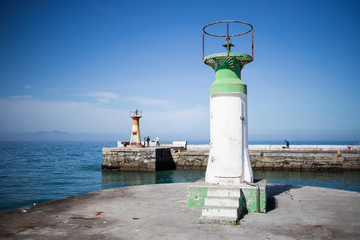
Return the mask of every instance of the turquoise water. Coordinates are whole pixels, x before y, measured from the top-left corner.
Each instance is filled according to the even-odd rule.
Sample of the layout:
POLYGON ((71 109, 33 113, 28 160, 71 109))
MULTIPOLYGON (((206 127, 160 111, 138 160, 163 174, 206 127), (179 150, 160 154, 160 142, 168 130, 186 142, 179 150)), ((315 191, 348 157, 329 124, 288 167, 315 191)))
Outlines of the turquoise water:
MULTIPOLYGON (((102 147, 114 147, 116 142, 82 142, 0 142, 0 212, 32 204, 110 188, 135 185, 164 183, 193 182, 205 176, 205 170, 172 170, 154 173, 103 172, 101 171, 102 155, 102 147)), ((271 183, 317 186, 355 191, 360 192, 360 172, 310 172, 254 171, 255 178, 265 178, 271 183)))

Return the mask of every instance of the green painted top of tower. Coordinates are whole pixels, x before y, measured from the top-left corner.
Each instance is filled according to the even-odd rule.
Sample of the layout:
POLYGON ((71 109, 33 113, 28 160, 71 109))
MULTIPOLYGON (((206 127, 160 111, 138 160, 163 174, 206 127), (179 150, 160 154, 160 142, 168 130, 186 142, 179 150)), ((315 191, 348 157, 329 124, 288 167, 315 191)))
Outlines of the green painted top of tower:
POLYGON ((247 88, 244 82, 242 82, 240 78, 241 74, 241 70, 244 65, 252 61, 252 57, 250 55, 238 53, 218 53, 207 56, 204 60, 205 64, 209 65, 215 70, 216 74, 216 79, 214 83, 210 87, 210 94, 236 93, 240 93, 247 94, 247 88))
POLYGON ((253 30, 253 28, 251 24, 245 22, 232 20, 228 20, 226 21, 220 21, 211 23, 207 25, 203 28, 203 62, 211 67, 215 70, 216 78, 215 82, 210 86, 210 95, 219 94, 231 94, 236 93, 247 94, 247 87, 245 83, 241 80, 241 71, 244 66, 245 65, 253 61, 254 57, 253 30), (222 45, 226 48, 226 53, 217 53, 209 55, 205 57, 205 35, 213 37, 222 37, 226 38, 226 44, 222 45), (231 38, 244 35, 250 33, 251 33, 251 55, 240 53, 232 53, 230 49, 234 46, 231 42, 231 38), (215 34, 208 32, 207 28, 213 25, 218 24, 223 24, 224 22, 226 25, 226 35, 215 34), (237 23, 246 25, 251 28, 243 32, 234 34, 230 32, 230 23, 233 24, 237 23))
POLYGON ((229 55, 226 51, 225 53, 218 53, 209 55, 204 58, 204 63, 210 66, 216 71, 219 67, 223 67, 225 65, 234 64, 236 60, 242 67, 247 64, 253 61, 253 59, 250 55, 246 54, 238 53, 234 53, 230 52, 229 55))

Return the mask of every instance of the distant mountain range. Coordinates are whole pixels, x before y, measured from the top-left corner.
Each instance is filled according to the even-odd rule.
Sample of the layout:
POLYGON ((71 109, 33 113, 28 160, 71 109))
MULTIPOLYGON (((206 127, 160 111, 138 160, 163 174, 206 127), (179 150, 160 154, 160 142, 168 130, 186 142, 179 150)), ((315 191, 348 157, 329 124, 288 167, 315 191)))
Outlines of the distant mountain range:
POLYGON ((106 140, 115 140, 113 141, 127 139, 128 137, 121 136, 116 134, 108 134, 86 133, 72 133, 54 130, 55 131, 46 131, 30 132, 18 134, 4 135, 0 136, 0 140, 5 141, 94 141, 99 140, 103 141, 106 140))

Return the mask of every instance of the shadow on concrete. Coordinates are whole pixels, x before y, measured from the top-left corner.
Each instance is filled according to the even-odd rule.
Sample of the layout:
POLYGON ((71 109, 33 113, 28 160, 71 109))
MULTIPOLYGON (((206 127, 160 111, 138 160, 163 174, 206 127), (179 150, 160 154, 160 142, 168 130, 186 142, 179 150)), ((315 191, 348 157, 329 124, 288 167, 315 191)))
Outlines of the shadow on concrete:
POLYGON ((298 189, 303 187, 304 186, 294 185, 289 185, 275 184, 277 185, 268 184, 267 187, 267 199, 266 212, 269 212, 275 209, 276 207, 276 203, 275 196, 280 195, 280 194, 290 190, 293 189, 298 189))

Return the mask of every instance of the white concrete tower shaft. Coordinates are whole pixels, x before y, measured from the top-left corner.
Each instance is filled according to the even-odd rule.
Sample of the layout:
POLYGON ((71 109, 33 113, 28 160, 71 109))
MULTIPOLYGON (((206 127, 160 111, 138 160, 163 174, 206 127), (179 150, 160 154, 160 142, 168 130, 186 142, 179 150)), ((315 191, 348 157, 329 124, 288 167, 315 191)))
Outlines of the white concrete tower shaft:
POLYGON ((253 182, 253 175, 249 157, 248 144, 248 134, 247 127, 248 123, 247 108, 247 86, 240 80, 240 73, 243 66, 252 60, 250 55, 235 53, 221 53, 208 56, 203 61, 215 70, 216 74, 216 81, 211 85, 210 90, 210 153, 206 172, 205 181, 212 184, 228 185, 239 184, 244 180, 253 182))

